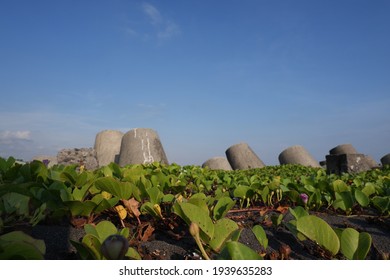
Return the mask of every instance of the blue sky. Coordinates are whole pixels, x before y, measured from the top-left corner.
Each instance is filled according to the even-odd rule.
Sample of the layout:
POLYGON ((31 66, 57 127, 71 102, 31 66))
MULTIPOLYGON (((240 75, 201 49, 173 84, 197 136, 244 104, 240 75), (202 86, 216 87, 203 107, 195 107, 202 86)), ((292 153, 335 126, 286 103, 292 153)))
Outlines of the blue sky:
POLYGON ((323 160, 330 149, 340 144, 351 143, 359 152, 373 156, 377 161, 390 151, 390 1, 384 0, 295 0, 251 0, 239 1, 223 0, 207 1, 189 0, 145 1, 119 0, 105 1, 1 0, 0 5, 0 156, 12 156, 28 160, 37 155, 55 155, 61 148, 92 147, 97 133, 106 129, 126 131, 139 127, 153 128, 158 132, 169 161, 181 164, 201 164, 213 156, 224 156, 227 147, 245 141, 267 165, 278 165, 278 154, 291 145, 302 145, 318 160, 323 160))

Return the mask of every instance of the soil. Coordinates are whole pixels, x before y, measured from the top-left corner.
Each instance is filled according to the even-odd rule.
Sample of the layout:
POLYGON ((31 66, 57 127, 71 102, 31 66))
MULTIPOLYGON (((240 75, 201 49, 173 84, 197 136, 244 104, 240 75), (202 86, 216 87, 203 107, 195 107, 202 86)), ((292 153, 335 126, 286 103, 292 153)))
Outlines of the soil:
MULTIPOLYGON (((239 241, 256 251, 266 259, 324 260, 332 258, 330 254, 309 240, 300 241, 288 230, 282 224, 276 227, 265 217, 281 213, 271 211, 265 215, 258 209, 249 209, 245 210, 237 210, 229 212, 227 217, 238 223, 242 230, 239 241), (265 230, 269 241, 268 247, 265 251, 255 237, 250 228, 257 224, 261 224, 265 230)), ((201 259, 200 253, 192 237, 188 232, 188 228, 177 216, 168 220, 155 223, 155 219, 142 219, 140 225, 135 218, 125 226, 131 229, 130 245, 138 250, 143 259, 166 260, 201 259)), ((321 212, 311 212, 311 214, 320 217, 333 227, 338 228, 350 227, 362 232, 368 232, 372 238, 372 246, 366 258, 372 260, 389 259, 390 251, 390 217, 381 217, 372 213, 362 213, 358 215, 347 216, 327 211, 321 212)), ((68 240, 80 241, 84 233, 83 227, 66 226, 38 225, 33 228, 31 234, 34 238, 43 239, 46 244, 46 259, 74 260, 79 259, 75 249, 68 240)), ((286 211, 283 219, 284 223, 293 218, 290 213, 286 211)), ((104 217, 114 223, 118 223, 116 217, 104 217)), ((338 259, 344 259, 341 254, 334 257, 338 259)))

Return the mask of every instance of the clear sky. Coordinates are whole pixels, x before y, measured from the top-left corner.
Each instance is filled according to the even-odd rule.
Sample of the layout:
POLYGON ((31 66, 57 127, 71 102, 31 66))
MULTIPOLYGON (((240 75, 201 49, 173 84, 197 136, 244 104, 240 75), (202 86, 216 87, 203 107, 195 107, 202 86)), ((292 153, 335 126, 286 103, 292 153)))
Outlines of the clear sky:
POLYGON ((377 161, 390 151, 390 0, 212 0, 178 0, 150 1, 122 0, 57 0, 0 0, 0 157, 12 156, 26 160, 38 155, 56 155, 61 148, 92 147, 97 133, 106 129, 126 131, 139 127, 152 128, 158 132, 169 161, 181 164, 201 164, 213 156, 224 156, 226 148, 245 141, 267 165, 279 164, 278 155, 286 148, 293 145, 302 145, 318 160, 323 160, 330 149, 340 144, 351 143, 359 152, 373 156, 377 161))

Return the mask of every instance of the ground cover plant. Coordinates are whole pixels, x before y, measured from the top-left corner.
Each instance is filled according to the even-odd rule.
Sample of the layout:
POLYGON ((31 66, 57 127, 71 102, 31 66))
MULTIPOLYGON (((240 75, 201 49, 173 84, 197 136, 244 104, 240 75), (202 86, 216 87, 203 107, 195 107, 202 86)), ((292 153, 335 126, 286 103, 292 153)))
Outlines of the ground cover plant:
POLYGON ((0 259, 124 259, 301 259, 386 259, 390 256, 387 248, 379 251, 372 235, 363 228, 347 223, 335 225, 327 220, 327 216, 360 219, 380 227, 389 242, 390 182, 390 167, 385 167, 357 174, 328 175, 324 169, 293 165, 271 166, 258 169, 235 171, 218 171, 196 166, 163 165, 158 163, 120 167, 113 163, 93 171, 87 170, 81 165, 47 167, 47 162, 34 161, 26 164, 19 164, 11 157, 7 159, 0 158, 0 259), (63 238, 49 232, 49 228, 57 230, 61 227, 79 231, 79 237, 65 235, 66 247, 61 249, 55 247, 63 238), (45 235, 38 236, 39 227, 45 227, 45 235))

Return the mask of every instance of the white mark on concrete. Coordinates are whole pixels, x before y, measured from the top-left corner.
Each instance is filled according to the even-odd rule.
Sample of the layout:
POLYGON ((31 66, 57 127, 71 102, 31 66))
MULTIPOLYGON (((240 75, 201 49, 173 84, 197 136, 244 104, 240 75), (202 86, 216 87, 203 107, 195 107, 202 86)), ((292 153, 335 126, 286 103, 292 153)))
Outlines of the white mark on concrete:
POLYGON ((147 150, 145 152, 144 149, 144 143, 142 138, 142 147, 144 160, 144 164, 149 163, 155 162, 154 161, 154 159, 151 153, 150 146, 150 141, 146 132, 146 140, 147 144, 146 146, 147 150))

